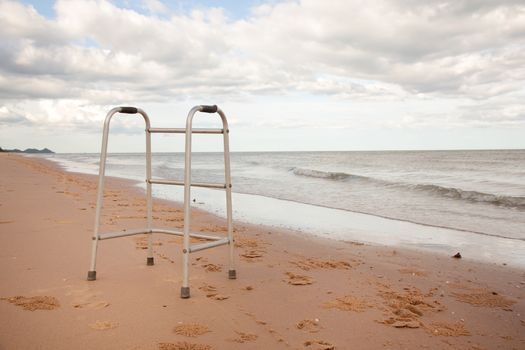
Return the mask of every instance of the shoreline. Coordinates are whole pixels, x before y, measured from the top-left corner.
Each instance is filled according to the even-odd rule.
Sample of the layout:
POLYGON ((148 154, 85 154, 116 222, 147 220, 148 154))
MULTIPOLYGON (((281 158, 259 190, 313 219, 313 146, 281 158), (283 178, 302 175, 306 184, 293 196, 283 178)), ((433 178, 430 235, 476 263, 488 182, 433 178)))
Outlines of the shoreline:
MULTIPOLYGON (((422 223, 375 214, 304 203, 297 201, 239 192, 234 192, 234 220, 249 224, 261 224, 276 229, 292 230, 325 239, 348 240, 390 248, 416 250, 424 250, 430 253, 451 256, 459 252, 466 258, 481 263, 505 264, 519 268, 525 268, 525 239, 436 225, 422 223), (516 246, 509 254, 509 245, 516 246)), ((192 206, 218 216, 225 217, 223 192, 206 189, 192 188, 192 195, 202 199, 192 206)), ((182 188, 168 188, 153 196, 158 200, 172 201, 176 205, 183 205, 175 198, 183 198, 182 188)), ((46 159, 58 165, 62 170, 82 175, 86 174, 72 170, 61 160, 46 159)), ((136 181, 136 187, 146 191, 142 181, 129 179, 124 177, 115 177, 122 180, 136 181)))
MULTIPOLYGON (((180 285, 180 239, 155 235, 155 267, 146 267, 143 237, 139 236, 104 241, 100 243, 96 282, 85 282, 89 259, 97 176, 66 172, 50 161, 10 155, 1 155, 0 209, 0 261, 3 266, 0 299, 0 348, 72 348, 183 349, 182 344, 201 344, 203 349, 318 349, 332 345, 337 349, 416 349, 427 348, 472 349, 520 348, 525 345, 525 270, 490 263, 484 264, 422 252, 326 239, 287 230, 235 222, 238 280, 227 280, 226 249, 222 247, 192 254, 190 273, 191 299, 183 300, 178 297, 180 285), (28 310, 16 305, 17 296, 28 298, 37 296, 55 298, 60 305, 47 304, 48 309, 28 310), (205 333, 189 336, 189 329, 207 329, 205 333)), ((107 178, 105 229, 140 227, 144 221, 143 196, 130 180, 107 178)), ((182 225, 180 205, 156 199, 154 216, 160 224, 170 227, 182 225)), ((192 214, 196 230, 220 233, 224 232, 223 219, 195 209, 192 214)))

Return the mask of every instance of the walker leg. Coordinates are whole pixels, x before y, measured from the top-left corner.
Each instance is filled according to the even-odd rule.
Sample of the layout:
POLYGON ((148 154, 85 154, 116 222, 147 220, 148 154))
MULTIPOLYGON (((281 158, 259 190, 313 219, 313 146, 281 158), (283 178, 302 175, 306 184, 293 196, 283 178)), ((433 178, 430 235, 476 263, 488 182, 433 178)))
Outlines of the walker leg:
POLYGON ((229 237, 230 241, 229 246, 229 265, 228 278, 232 280, 236 279, 237 278, 235 266, 234 245, 235 245, 233 237, 233 233, 229 232, 229 237))
POLYGON ((147 216, 147 227, 150 232, 148 234, 148 245, 147 266, 154 266, 153 247, 153 233, 151 232, 152 224, 152 205, 153 207, 152 198, 152 189, 150 181, 151 179, 151 139, 150 132, 146 131, 146 181, 147 186, 146 194, 147 216))
POLYGON ((186 299, 190 297, 189 278, 189 245, 190 241, 189 234, 185 232, 183 240, 183 264, 182 262, 183 268, 183 278, 181 290, 181 298, 186 299))
POLYGON ((190 297, 189 280, 189 260, 191 213, 191 207, 190 203, 191 193, 190 195, 191 187, 191 156, 192 134, 192 119, 198 108, 194 107, 189 113, 186 122, 185 145, 185 156, 184 179, 184 217, 183 240, 183 248, 182 253, 183 263, 183 277, 181 291, 181 298, 185 299, 190 297))
POLYGON ((234 253, 234 246, 235 244, 233 239, 233 235, 229 235, 230 240, 229 247, 229 265, 228 278, 233 280, 237 278, 235 266, 234 253))
POLYGON ((100 157, 99 168, 99 176, 96 205, 95 214, 95 222, 94 222, 91 262, 90 268, 88 272, 87 280, 90 281, 96 280, 96 262, 99 234, 100 219, 103 202, 105 179, 105 170, 107 155, 109 128, 110 120, 113 115, 121 110, 120 106, 111 110, 107 115, 104 124, 100 157))
POLYGON ((147 266, 153 266, 154 264, 153 250, 152 248, 153 246, 152 241, 153 235, 150 231, 150 233, 148 233, 148 251, 147 262, 147 266))
POLYGON ((93 236, 92 249, 92 254, 90 268, 88 272, 87 279, 88 281, 92 281, 96 280, 96 260, 98 244, 98 240, 96 236, 94 238, 93 236))
POLYGON ((224 148, 223 152, 224 158, 224 166, 226 186, 225 194, 226 194, 227 229, 228 230, 229 248, 229 264, 228 279, 236 279, 235 261, 234 248, 233 223, 232 218, 232 194, 231 183, 230 160, 229 139, 228 124, 225 116, 223 112, 219 108, 218 112, 221 117, 223 124, 223 129, 227 131, 223 135, 223 144, 224 148))
MULTIPOLYGON (((88 271, 87 280, 92 281, 96 280, 96 261, 99 235, 99 231, 101 212, 103 205, 104 184, 105 176, 105 169, 107 156, 109 129, 111 118, 117 113, 133 114, 140 113, 144 119, 146 126, 147 175, 147 179, 151 180, 151 141, 149 132, 150 128, 149 118, 145 112, 134 107, 115 107, 107 113, 104 123, 99 166, 99 176, 95 214, 95 219, 92 242, 92 249, 90 269, 88 271)), ((148 231, 151 232, 151 184, 148 183, 148 231)), ((149 251, 147 262, 148 265, 153 265, 153 258, 151 246, 151 238, 150 236, 149 251)))
POLYGON ((183 280, 181 290, 181 298, 186 299, 190 297, 189 278, 189 253, 187 249, 183 249, 183 280))
POLYGON ((190 298, 190 288, 188 287, 181 287, 181 298, 185 299, 190 298))

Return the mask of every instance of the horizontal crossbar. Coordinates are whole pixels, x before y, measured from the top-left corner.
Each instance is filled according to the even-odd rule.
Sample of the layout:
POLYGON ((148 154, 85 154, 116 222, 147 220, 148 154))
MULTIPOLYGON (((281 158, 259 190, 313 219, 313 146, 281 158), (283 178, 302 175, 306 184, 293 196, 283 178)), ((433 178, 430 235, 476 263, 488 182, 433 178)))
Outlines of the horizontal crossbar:
POLYGON ((151 232, 147 229, 128 229, 130 230, 113 232, 106 233, 102 233, 98 235, 100 241, 101 240, 109 239, 113 238, 129 236, 140 234, 150 233, 151 232))
MULTIPOLYGON (((185 234, 180 231, 169 230, 165 229, 152 228, 151 230, 144 228, 141 229, 130 229, 125 231, 121 231, 104 233, 99 234, 99 240, 102 240, 115 238, 136 235, 141 234, 154 233, 158 233, 174 235, 182 236, 185 234)), ((205 239, 209 240, 214 241, 222 240, 224 237, 211 235, 196 233, 190 233, 190 237, 205 239)))
MULTIPOLYGON (((176 133, 185 134, 187 129, 183 128, 151 128, 147 130, 147 131, 151 133, 176 133)), ((193 130, 192 128, 192 133, 197 134, 222 134, 224 133, 224 129, 214 128, 194 128, 193 130)))
MULTIPOLYGON (((197 233, 190 233, 190 237, 205 239, 214 241, 222 239, 224 237, 205 234, 197 233)), ((161 233, 174 235, 183 236, 184 234, 183 232, 179 231, 168 230, 160 229, 153 229, 153 233, 161 233)))
POLYGON ((229 238, 221 238, 221 239, 211 242, 195 244, 190 246, 189 251, 190 253, 219 246, 228 244, 230 243, 229 238))
MULTIPOLYGON (((211 188, 224 189, 228 186, 226 184, 216 183, 208 183, 194 182, 190 184, 193 187, 200 187, 211 188)), ((148 182, 152 184, 177 185, 182 186, 184 186, 184 181, 172 180, 171 180, 149 179, 151 180, 145 180, 148 182)))

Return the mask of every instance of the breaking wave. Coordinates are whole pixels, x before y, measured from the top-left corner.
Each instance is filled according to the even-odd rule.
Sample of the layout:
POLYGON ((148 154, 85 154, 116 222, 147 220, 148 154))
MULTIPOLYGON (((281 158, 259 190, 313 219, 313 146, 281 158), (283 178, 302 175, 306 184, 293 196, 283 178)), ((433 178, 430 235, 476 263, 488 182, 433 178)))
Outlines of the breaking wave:
POLYGON ((295 175, 323 179, 338 181, 345 181, 356 180, 365 181, 377 185, 381 185, 424 192, 443 197, 477 203, 482 203, 504 207, 515 208, 525 211, 525 197, 500 195, 460 189, 451 187, 447 187, 431 184, 414 184, 399 182, 391 182, 364 176, 351 174, 343 172, 334 172, 324 171, 302 168, 292 168, 291 170, 295 175))
POLYGON ((309 177, 325 179, 334 180, 344 180, 353 176, 353 175, 342 172, 328 172, 310 169, 300 168, 292 168, 291 170, 295 175, 309 177))
POLYGON ((456 188, 452 188, 429 184, 416 184, 409 187, 419 190, 425 191, 445 197, 450 198, 464 200, 472 202, 485 203, 499 206, 515 208, 521 209, 525 209, 525 197, 498 195, 474 191, 464 190, 456 188))

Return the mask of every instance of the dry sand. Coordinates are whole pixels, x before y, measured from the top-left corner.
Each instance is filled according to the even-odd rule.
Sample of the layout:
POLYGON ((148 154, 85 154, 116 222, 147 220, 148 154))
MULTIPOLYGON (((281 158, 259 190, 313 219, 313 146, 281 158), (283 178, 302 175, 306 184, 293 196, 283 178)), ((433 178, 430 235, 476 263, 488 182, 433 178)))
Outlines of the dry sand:
MULTIPOLYGON (((179 237, 155 235, 155 266, 147 266, 144 237, 128 237, 100 242, 96 282, 85 281, 89 264, 97 177, 64 172, 49 161, 10 154, 0 154, 0 349, 366 349, 525 349, 525 271, 492 264, 483 264, 439 255, 316 238, 294 232, 286 232, 266 227, 236 223, 238 280, 227 280, 227 246, 192 254, 190 277, 192 298, 185 300, 179 298, 181 275, 181 249, 179 237)), ((145 226, 144 197, 127 180, 108 179, 105 200, 104 231, 145 226)), ((156 226, 181 228, 183 223, 180 205, 157 200, 154 213, 156 226)), ((195 210, 193 214, 196 231, 225 233, 224 220, 195 210)))

